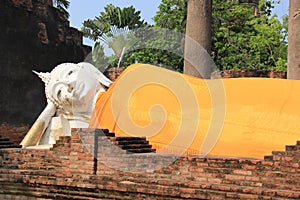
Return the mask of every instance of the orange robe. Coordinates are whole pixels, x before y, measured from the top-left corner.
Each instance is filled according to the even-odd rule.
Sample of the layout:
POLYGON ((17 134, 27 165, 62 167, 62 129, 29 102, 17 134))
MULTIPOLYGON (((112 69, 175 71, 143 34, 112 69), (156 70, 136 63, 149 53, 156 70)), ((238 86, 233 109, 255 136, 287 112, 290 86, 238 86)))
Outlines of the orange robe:
POLYGON ((219 79, 205 80, 185 75, 165 69, 145 64, 136 64, 127 68, 118 78, 107 91, 99 95, 95 107, 90 126, 92 128, 107 128, 118 136, 146 136, 158 153, 195 154, 226 157, 253 158, 262 158, 266 155, 271 155, 272 151, 285 151, 285 145, 294 145, 300 138, 300 81, 292 80, 256 78, 219 79))

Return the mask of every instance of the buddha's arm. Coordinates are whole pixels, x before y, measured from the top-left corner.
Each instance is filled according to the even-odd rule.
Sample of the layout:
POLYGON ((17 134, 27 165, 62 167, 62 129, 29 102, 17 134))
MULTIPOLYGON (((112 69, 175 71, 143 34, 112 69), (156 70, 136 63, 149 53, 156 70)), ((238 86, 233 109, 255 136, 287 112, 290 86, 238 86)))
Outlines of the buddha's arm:
POLYGON ((37 144, 45 130, 47 128, 52 117, 55 113, 56 112, 56 108, 54 104, 49 101, 47 105, 43 111, 39 116, 38 118, 32 126, 20 144, 21 144, 23 148, 25 148, 29 146, 33 146, 37 145, 37 144))

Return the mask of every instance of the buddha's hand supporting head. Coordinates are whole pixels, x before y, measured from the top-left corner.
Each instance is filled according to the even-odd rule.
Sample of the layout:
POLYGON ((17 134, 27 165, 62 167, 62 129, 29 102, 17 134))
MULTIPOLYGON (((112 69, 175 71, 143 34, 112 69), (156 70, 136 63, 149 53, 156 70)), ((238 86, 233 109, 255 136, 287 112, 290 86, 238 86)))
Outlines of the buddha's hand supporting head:
POLYGON ((108 87, 112 82, 102 74, 99 70, 95 68, 92 64, 83 62, 78 64, 72 63, 64 63, 57 66, 49 73, 39 73, 35 72, 45 83, 45 90, 47 101, 50 101, 55 104, 56 107, 61 110, 66 114, 82 113, 86 113, 91 111, 91 104, 95 96, 99 91, 105 91, 104 85, 108 87))

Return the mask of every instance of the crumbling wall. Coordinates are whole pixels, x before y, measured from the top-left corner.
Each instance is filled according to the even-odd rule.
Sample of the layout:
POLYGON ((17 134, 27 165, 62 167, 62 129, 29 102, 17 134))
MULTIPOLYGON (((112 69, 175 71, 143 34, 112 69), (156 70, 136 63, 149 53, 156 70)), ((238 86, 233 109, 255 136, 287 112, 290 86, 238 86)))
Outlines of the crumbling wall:
POLYGON ((300 199, 300 142, 286 147, 286 151, 278 152, 274 151, 273 154, 262 159, 220 158, 185 155, 187 156, 165 155, 152 153, 148 154, 123 154, 107 145, 103 137, 99 141, 98 148, 103 151, 91 151, 87 145, 92 143, 97 130, 89 129, 73 129, 72 136, 65 136, 60 138, 51 150, 9 149, 0 150, 0 199, 96 199, 231 199, 300 199), (126 167, 130 171, 120 170, 122 166, 126 167), (174 161, 164 163, 168 158, 174 161), (163 167, 155 169, 159 164, 163 167), (86 143, 82 143, 84 136, 86 143), (155 170, 150 172, 149 167, 155 170), (97 156, 93 155, 98 152, 97 156))
POLYGON ((58 64, 65 62, 82 62, 91 50, 91 48, 82 44, 82 33, 74 28, 69 27, 69 22, 58 9, 54 8, 49 0, 2 0, 0 4, 0 100, 0 123, 6 122, 12 124, 32 124, 44 107, 46 102, 44 92, 44 84, 33 74, 31 70, 42 71, 49 71, 58 64))
POLYGON ((219 71, 212 73, 211 78, 216 78, 220 77, 225 78, 236 78, 251 77, 270 78, 275 78, 286 79, 287 76, 287 72, 283 71, 273 70, 265 70, 247 69, 241 69, 239 70, 227 70, 219 71))
POLYGON ((7 138, 12 142, 15 144, 19 144, 25 136, 28 131, 30 128, 30 126, 25 124, 14 125, 6 123, 2 123, 1 125, 0 123, 0 138, 7 138))

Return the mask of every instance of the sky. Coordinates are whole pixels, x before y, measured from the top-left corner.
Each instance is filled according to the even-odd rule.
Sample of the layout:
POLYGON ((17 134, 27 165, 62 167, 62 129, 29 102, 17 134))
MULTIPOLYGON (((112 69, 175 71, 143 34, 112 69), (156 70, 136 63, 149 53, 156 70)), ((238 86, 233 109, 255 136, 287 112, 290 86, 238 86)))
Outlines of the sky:
MULTIPOLYGON (((70 6, 68 10, 70 16, 69 21, 70 19, 70 25, 75 28, 80 29, 82 26, 83 21, 89 19, 93 19, 97 16, 99 16, 101 11, 103 11, 105 6, 109 4, 112 4, 119 7, 125 7, 134 6, 136 10, 140 10, 142 19, 151 24, 154 23, 152 19, 155 15, 161 0, 83 0, 85 1, 77 0, 70 0, 70 6)), ((288 0, 281 0, 279 5, 274 8, 274 13, 278 15, 279 19, 283 15, 288 13, 288 0)), ((84 38, 83 43, 87 45, 93 46, 93 42, 86 38, 84 38)))
MULTIPOLYGON (((101 11, 104 11, 104 7, 109 4, 112 4, 118 7, 128 7, 132 5, 137 11, 141 11, 141 18, 150 24, 154 23, 152 19, 155 15, 161 0, 84 0, 84 4, 82 0, 70 0, 70 6, 68 10, 70 16, 69 21, 70 19, 70 25, 75 28, 81 28, 83 21, 89 19, 93 19, 97 16, 99 16, 101 11)), ((93 46, 93 42, 86 38, 84 38, 83 42, 88 45, 93 46)))

